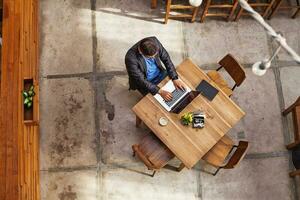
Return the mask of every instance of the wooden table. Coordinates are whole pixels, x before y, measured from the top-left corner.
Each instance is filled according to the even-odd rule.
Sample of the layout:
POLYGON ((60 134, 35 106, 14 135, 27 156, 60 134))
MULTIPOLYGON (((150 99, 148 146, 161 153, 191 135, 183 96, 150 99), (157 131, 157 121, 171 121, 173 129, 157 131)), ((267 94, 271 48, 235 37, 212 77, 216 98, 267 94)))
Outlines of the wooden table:
MULTIPOLYGON (((167 112, 154 98, 150 93, 146 96, 133 107, 134 112, 176 156, 186 167, 190 169, 230 130, 245 114, 236 104, 219 89, 219 92, 211 102, 201 95, 199 95, 183 110, 178 114, 167 112), (205 112, 206 116, 205 127, 202 129, 195 129, 190 126, 183 126, 180 121, 180 117, 187 112, 192 112, 197 110, 201 110, 205 112), (164 117, 168 118, 169 122, 165 127, 160 126, 158 122, 160 117, 164 117)), ((191 60, 187 59, 177 67, 177 72, 180 77, 193 91, 202 80, 205 80, 217 88, 216 84, 210 80, 208 76, 199 67, 194 64, 191 60)), ((161 84, 163 84, 170 79, 166 78, 161 84)))

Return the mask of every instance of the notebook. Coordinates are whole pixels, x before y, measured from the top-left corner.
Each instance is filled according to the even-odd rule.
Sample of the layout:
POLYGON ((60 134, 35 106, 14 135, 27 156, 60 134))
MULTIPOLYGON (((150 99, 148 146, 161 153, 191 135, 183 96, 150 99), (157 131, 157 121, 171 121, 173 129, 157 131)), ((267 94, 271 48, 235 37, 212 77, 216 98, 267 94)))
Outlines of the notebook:
POLYGON ((197 87, 196 90, 198 91, 209 100, 212 101, 216 95, 217 95, 219 91, 214 87, 206 81, 204 80, 203 79, 197 87))

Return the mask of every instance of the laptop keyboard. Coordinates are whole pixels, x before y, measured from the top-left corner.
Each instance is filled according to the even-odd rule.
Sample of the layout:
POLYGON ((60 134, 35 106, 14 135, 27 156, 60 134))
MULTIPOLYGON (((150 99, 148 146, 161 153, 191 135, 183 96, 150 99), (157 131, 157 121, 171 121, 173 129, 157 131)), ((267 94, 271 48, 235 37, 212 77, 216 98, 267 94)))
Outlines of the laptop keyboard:
POLYGON ((172 93, 172 100, 170 101, 165 101, 166 104, 170 107, 172 107, 177 100, 185 93, 185 91, 180 89, 175 89, 172 93))

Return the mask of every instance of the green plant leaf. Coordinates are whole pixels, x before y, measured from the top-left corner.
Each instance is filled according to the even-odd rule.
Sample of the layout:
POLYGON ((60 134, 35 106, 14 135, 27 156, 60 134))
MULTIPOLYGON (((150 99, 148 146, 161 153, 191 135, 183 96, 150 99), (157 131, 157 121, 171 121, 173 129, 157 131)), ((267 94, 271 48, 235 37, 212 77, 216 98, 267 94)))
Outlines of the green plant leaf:
POLYGON ((28 98, 30 99, 28 100, 33 101, 33 97, 32 96, 28 98))
POLYGON ((31 91, 28 91, 28 95, 31 96, 33 96, 33 91, 29 90, 31 91))
POLYGON ((27 103, 27 108, 30 108, 32 106, 32 102, 31 101, 27 103))
POLYGON ((34 85, 31 85, 30 89, 28 90, 33 91, 34 89, 34 85))
POLYGON ((188 121, 191 122, 192 122, 193 118, 190 114, 188 117, 188 121))
POLYGON ((24 98, 28 97, 28 93, 25 91, 22 92, 24 98))
POLYGON ((29 103, 30 101, 28 97, 24 99, 24 103, 25 105, 29 103))

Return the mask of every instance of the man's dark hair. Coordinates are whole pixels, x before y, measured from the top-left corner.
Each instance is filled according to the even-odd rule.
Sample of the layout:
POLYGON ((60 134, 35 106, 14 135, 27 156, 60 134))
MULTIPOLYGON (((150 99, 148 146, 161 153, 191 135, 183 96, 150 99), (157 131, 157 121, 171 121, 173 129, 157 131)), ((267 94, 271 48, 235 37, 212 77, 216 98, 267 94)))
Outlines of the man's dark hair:
POLYGON ((146 38, 142 40, 141 41, 139 45, 140 50, 143 55, 146 56, 151 56, 155 55, 158 51, 159 49, 157 45, 153 40, 149 38, 146 38))

